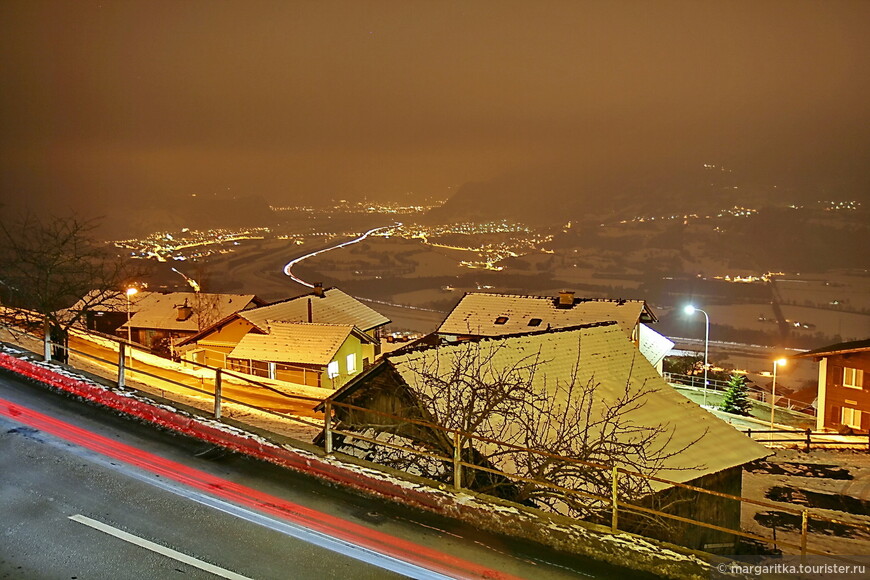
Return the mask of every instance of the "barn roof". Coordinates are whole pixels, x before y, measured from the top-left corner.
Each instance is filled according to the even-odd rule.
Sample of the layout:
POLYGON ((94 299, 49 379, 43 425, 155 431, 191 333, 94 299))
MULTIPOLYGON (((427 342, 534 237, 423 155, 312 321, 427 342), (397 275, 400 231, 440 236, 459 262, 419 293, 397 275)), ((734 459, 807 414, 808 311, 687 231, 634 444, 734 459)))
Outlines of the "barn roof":
MULTIPOLYGON (((497 375, 537 357, 539 361, 532 380, 536 389, 542 389, 559 404, 564 404, 565 392, 556 388, 557 383, 566 384, 576 375, 577 384, 595 384, 592 417, 600 417, 604 410, 626 394, 626 388, 633 393, 642 392, 638 403, 628 413, 626 420, 637 426, 653 427, 664 424, 668 429, 654 440, 654 446, 660 446, 665 454, 675 452, 675 456, 664 459, 659 476, 673 481, 684 482, 749 462, 769 454, 767 450, 671 388, 639 352, 617 324, 611 323, 552 332, 460 343, 387 356, 386 360, 413 392, 431 396, 431 380, 426 381, 419 369, 428 368, 447 379, 454 364, 478 348, 480 359, 491 361, 490 373, 497 375)), ((508 433, 518 433, 528 428, 523 424, 506 425, 508 433)), ((619 435, 629 441, 633 435, 626 432, 619 435)), ((511 471, 511 465, 499 465, 500 469, 511 471)), ((667 486, 663 484, 653 484, 654 490, 667 486)), ((556 431, 551 429, 548 436, 556 437, 556 431)), ((476 446, 490 445, 477 441, 476 446)))
POLYGON ((631 335, 639 322, 654 322, 658 320, 643 300, 570 298, 570 305, 560 305, 558 297, 534 296, 475 292, 465 294, 436 331, 440 334, 483 336, 491 337, 524 333, 550 328, 555 329, 611 320, 616 321, 627 335, 631 335))

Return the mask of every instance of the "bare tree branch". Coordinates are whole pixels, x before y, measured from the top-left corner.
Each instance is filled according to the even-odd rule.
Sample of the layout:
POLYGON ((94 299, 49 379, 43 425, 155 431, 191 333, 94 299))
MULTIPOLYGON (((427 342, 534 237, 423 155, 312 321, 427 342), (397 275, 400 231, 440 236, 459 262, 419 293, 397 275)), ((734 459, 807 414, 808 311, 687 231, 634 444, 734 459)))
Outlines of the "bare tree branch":
POLYGON ((64 335, 85 316, 88 311, 110 302, 120 296, 123 283, 135 275, 144 273, 145 267, 134 268, 131 262, 110 252, 107 245, 98 241, 94 234, 98 222, 75 217, 42 216, 28 211, 13 221, 0 223, 0 299, 6 305, 27 310, 40 317, 47 327, 58 329, 64 335), (83 308, 72 311, 67 309, 81 299, 83 308))

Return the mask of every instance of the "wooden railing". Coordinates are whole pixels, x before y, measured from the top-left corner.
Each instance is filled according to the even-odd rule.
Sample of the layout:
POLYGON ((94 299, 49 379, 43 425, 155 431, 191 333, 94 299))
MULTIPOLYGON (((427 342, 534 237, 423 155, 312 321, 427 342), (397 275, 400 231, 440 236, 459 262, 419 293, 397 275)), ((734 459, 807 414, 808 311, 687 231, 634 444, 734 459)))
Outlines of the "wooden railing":
MULTIPOLYGON (((70 352, 117 368, 114 381, 123 388, 128 372, 135 372, 138 377, 165 382, 213 400, 212 415, 219 420, 222 415, 222 403, 229 403, 257 410, 282 419, 322 429, 325 453, 335 454, 333 438, 337 435, 452 464, 454 489, 463 490, 463 470, 473 470, 490 473, 514 481, 528 483, 589 501, 594 509, 609 513, 610 528, 613 533, 621 531, 620 520, 625 514, 644 514, 719 531, 736 536, 792 548, 803 554, 831 555, 807 546, 811 521, 818 521, 850 526, 870 535, 870 525, 848 522, 822 515, 812 508, 797 508, 715 491, 642 473, 615 465, 606 465, 531 449, 418 420, 339 402, 285 393, 271 386, 225 369, 209 367, 190 361, 186 362, 214 374, 213 389, 199 388, 148 372, 141 368, 130 369, 126 359, 131 348, 137 351, 137 347, 116 338, 117 360, 107 360, 88 353, 52 343, 34 332, 30 339, 44 341, 46 359, 54 348, 66 348, 70 352), (680 488, 749 505, 780 510, 800 517, 800 530, 798 543, 789 542, 670 513, 637 503, 635 499, 619 497, 619 484, 622 477, 632 477, 670 487, 680 488), (556 461, 579 464, 600 472, 601 477, 610 481, 609 494, 597 493, 593 490, 569 488, 546 481, 533 479, 468 462, 462 459, 462 441, 492 444, 523 453, 535 454, 556 461), (334 423, 333 412, 337 408, 358 411, 409 424, 413 424, 444 434, 453 444, 452 457, 385 441, 343 428, 334 423), (292 401, 324 406, 322 423, 256 406, 225 396, 221 389, 226 376, 243 381, 253 389, 264 389, 292 401)), ((823 435, 806 431, 787 431, 792 434, 803 434, 811 444, 811 437, 823 435)), ((749 435, 782 433, 752 430, 749 435)), ((870 450, 870 438, 866 442, 870 450)))

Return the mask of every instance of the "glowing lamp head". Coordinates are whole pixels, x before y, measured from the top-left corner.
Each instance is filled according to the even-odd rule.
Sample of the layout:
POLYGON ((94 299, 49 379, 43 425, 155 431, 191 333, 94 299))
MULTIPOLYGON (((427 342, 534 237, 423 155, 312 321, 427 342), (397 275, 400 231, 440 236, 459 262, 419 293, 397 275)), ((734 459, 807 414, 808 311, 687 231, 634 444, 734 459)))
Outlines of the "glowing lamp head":
POLYGON ((774 361, 775 366, 786 366, 786 365, 788 361, 784 358, 781 358, 774 361))
POLYGON ((138 293, 138 289, 134 287, 129 287, 131 288, 127 288, 126 293, 127 296, 129 297, 138 293))
POLYGON ((696 312, 696 308, 692 305, 685 305, 684 310, 685 314, 690 315, 694 314, 696 312))

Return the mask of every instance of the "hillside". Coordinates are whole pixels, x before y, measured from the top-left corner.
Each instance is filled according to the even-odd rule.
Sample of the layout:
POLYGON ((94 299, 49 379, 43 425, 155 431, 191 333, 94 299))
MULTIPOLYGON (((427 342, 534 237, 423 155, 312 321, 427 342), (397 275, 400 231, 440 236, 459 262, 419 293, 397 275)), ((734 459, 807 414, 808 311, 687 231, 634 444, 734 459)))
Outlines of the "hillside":
POLYGON ((622 173, 605 173, 590 167, 548 166, 509 173, 484 182, 469 182, 462 186, 444 205, 429 212, 425 219, 432 224, 456 221, 487 221, 503 219, 535 225, 563 224, 568 220, 605 222, 644 216, 683 215, 689 213, 704 215, 735 206, 755 208, 777 205, 812 203, 818 200, 842 199, 857 200, 867 197, 867 191, 853 183, 840 184, 786 171, 775 181, 721 165, 698 163, 672 163, 650 167, 627 166, 622 173))

